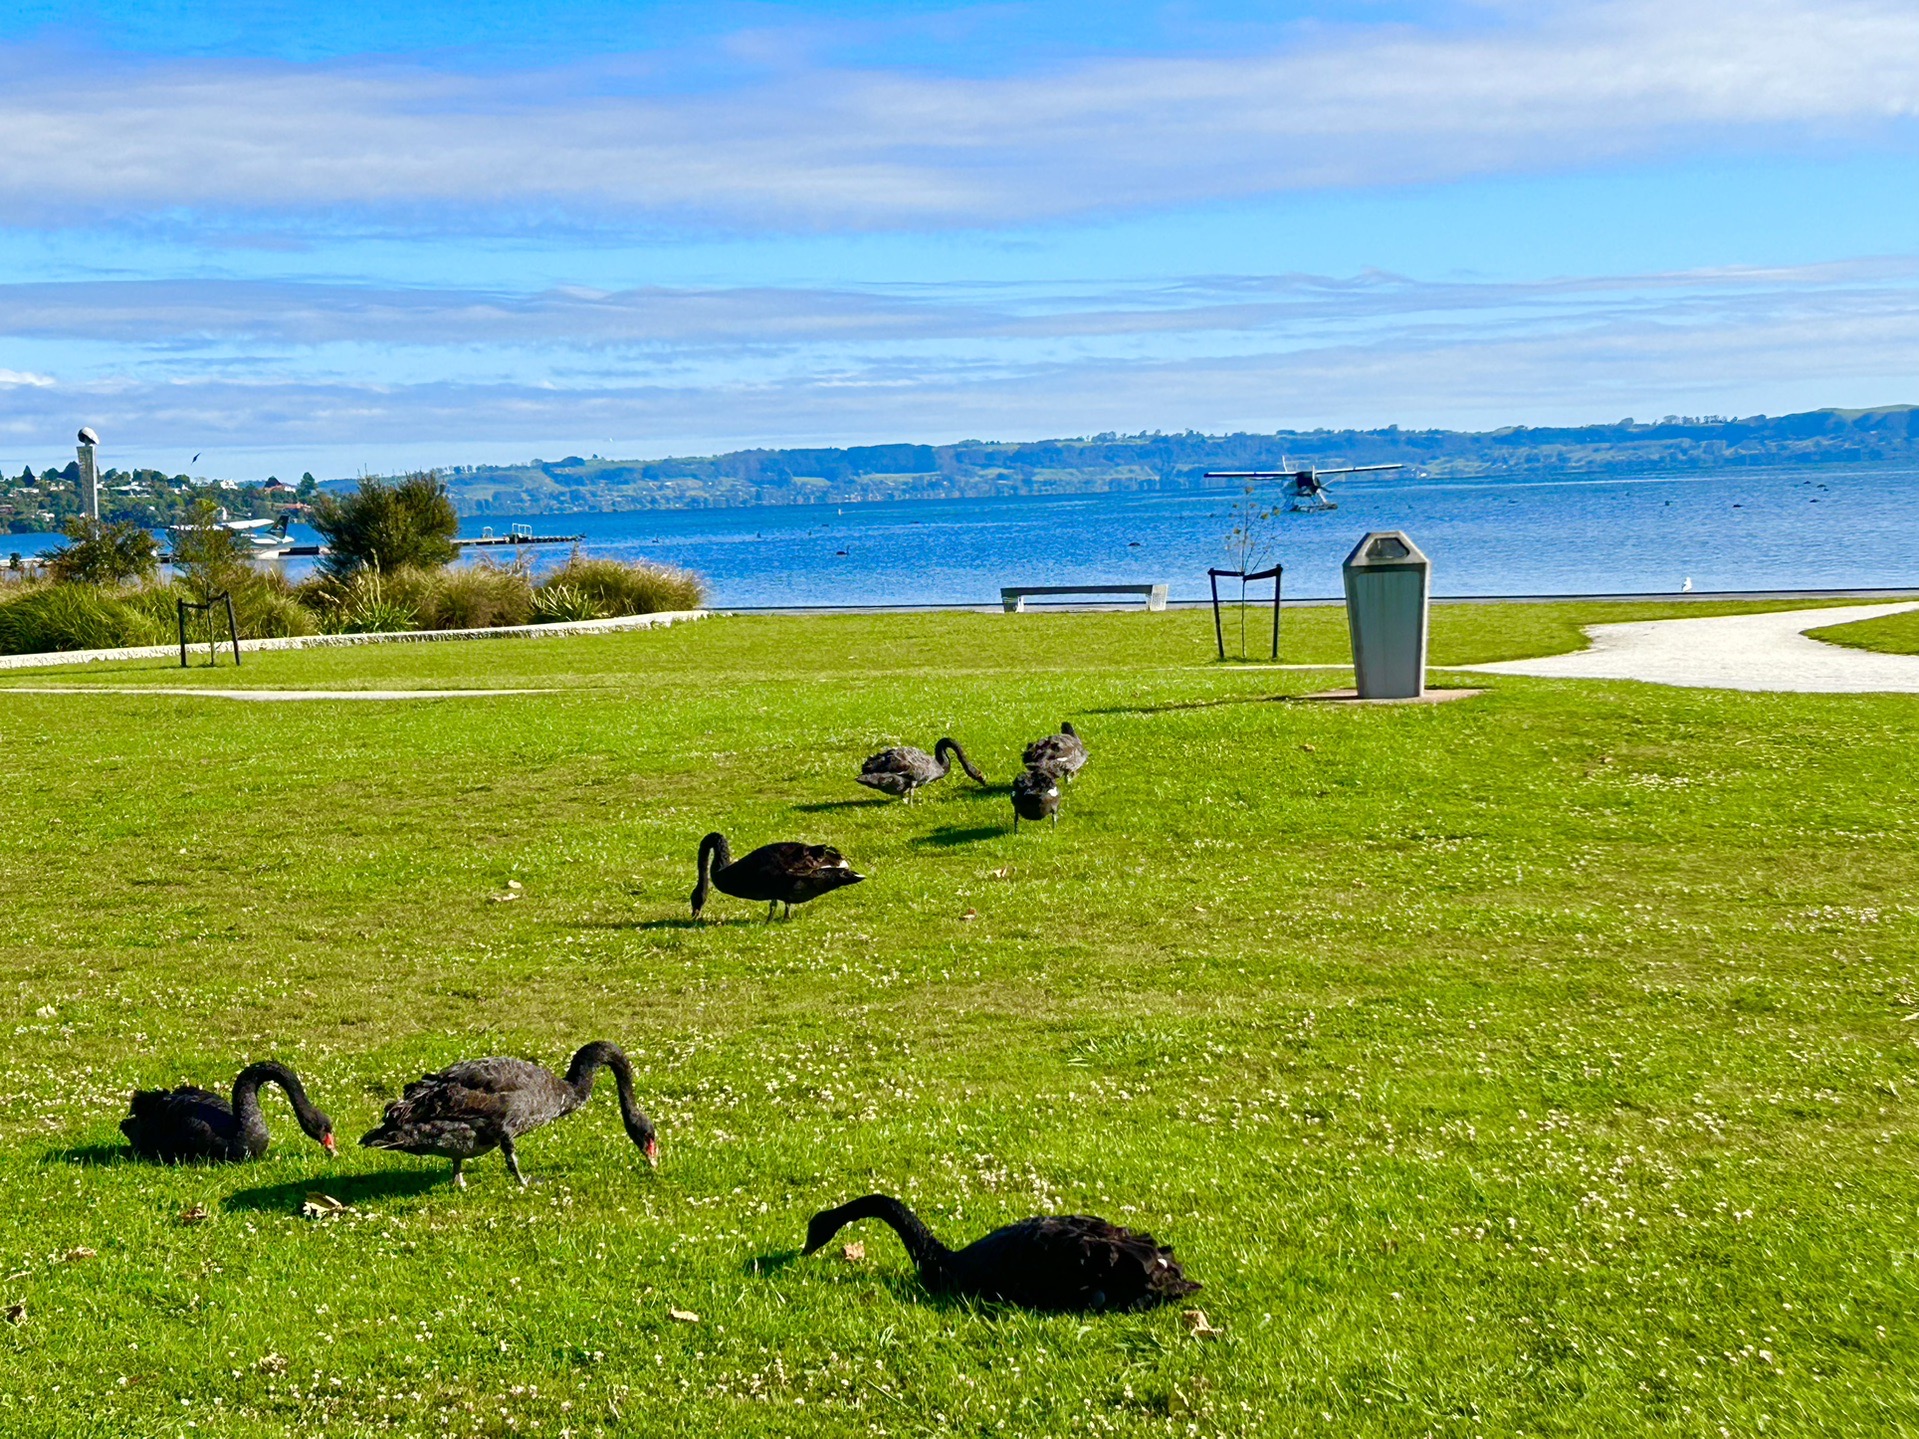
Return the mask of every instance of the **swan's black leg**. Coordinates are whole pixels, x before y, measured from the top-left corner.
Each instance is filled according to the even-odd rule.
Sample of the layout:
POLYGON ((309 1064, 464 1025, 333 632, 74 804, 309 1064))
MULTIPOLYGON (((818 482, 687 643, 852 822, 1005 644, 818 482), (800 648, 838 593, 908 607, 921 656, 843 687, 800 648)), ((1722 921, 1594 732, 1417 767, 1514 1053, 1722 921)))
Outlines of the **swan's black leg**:
POLYGON ((793 910, 792 904, 789 901, 785 906, 782 918, 784 920, 790 921, 793 910))
POLYGON ((778 900, 769 901, 769 907, 766 922, 772 922, 778 907, 778 900))
POLYGON ((457 1158, 453 1161, 452 1182, 456 1188, 463 1189, 467 1186, 463 1171, 463 1160, 457 1158))
POLYGON ((503 1136, 500 1148, 511 1173, 523 1189, 528 1185, 528 1181, 520 1169, 514 1144, 510 1136, 503 1136))

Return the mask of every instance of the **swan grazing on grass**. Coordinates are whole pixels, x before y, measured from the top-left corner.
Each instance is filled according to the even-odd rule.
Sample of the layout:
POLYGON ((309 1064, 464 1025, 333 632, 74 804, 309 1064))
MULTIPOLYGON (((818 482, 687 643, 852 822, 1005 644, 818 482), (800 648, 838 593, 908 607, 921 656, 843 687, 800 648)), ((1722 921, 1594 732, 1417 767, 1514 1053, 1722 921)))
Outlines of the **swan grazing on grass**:
POLYGON ((986 779, 970 760, 959 743, 948 736, 937 741, 933 754, 908 746, 890 748, 871 756, 864 763, 856 782, 904 800, 909 799, 915 790, 944 778, 950 772, 951 762, 949 755, 957 758, 964 771, 979 784, 987 785, 986 779))
POLYGON ((361 1137, 361 1146, 453 1159, 453 1184, 465 1188, 464 1162, 498 1147, 515 1179, 523 1186, 528 1182, 519 1168, 515 1140, 576 1110, 590 1097, 598 1069, 606 1067, 614 1073, 625 1131, 653 1166, 659 1161, 655 1126, 635 1102, 630 1064, 618 1046, 598 1040, 577 1050, 564 1079, 529 1061, 504 1056, 461 1062, 409 1084, 400 1098, 387 1106, 380 1126, 361 1137))
POLYGON ((235 1078, 231 1103, 217 1094, 188 1085, 169 1090, 136 1091, 131 1098, 130 1111, 120 1127, 136 1157, 170 1163, 194 1160, 241 1161, 260 1158, 268 1148, 269 1136, 258 1098, 262 1083, 276 1083, 285 1090, 302 1130, 332 1155, 336 1150, 330 1119, 310 1102, 299 1079, 289 1067, 272 1061, 250 1064, 235 1078))
POLYGON ((1094 1216, 1033 1217, 994 1231, 956 1253, 939 1242, 910 1208, 891 1196, 872 1194, 815 1215, 809 1225, 805 1254, 819 1250, 846 1224, 871 1217, 889 1224, 899 1236, 928 1290, 1049 1310, 1123 1310, 1148 1308, 1184 1298, 1202 1287, 1185 1276, 1170 1247, 1160 1246, 1150 1234, 1120 1228, 1094 1216))
POLYGON ((734 861, 724 835, 715 831, 705 836, 698 851, 698 880, 691 896, 692 917, 700 919, 711 889, 745 900, 767 902, 769 922, 777 905, 785 904, 785 917, 790 918, 793 907, 836 889, 863 882, 865 877, 853 870, 836 848, 792 842, 767 844, 734 861))
POLYGON ((1023 752, 1023 762, 1030 769, 1049 770, 1068 780, 1072 779, 1087 761, 1087 751, 1074 726, 1070 721, 1064 721, 1059 732, 1029 744, 1023 752))
POLYGON ((1060 800, 1060 787, 1057 775, 1049 770, 1029 769, 1015 779, 1012 786, 1011 799, 1015 815, 1014 832, 1018 833, 1019 821, 1023 818, 1035 821, 1050 818, 1056 826, 1060 800))

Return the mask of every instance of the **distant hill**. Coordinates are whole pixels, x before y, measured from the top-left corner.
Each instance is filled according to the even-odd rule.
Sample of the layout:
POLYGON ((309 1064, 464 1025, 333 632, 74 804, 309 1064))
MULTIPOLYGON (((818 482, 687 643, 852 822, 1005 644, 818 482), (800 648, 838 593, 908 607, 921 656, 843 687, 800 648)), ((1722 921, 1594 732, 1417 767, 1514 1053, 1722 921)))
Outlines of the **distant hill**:
POLYGON ((1182 490, 1221 486, 1203 479, 1206 470, 1404 462, 1418 473, 1444 477, 1520 472, 1664 471, 1721 467, 1919 460, 1919 408, 1901 406, 1870 410, 1822 410, 1782 417, 1688 417, 1563 428, 1516 427, 1485 432, 1403 429, 1283 431, 1272 434, 1140 434, 1019 442, 970 441, 946 445, 897 444, 823 449, 748 450, 715 456, 638 461, 575 457, 519 465, 466 467, 441 471, 461 511, 471 514, 525 514, 1125 491, 1182 490))

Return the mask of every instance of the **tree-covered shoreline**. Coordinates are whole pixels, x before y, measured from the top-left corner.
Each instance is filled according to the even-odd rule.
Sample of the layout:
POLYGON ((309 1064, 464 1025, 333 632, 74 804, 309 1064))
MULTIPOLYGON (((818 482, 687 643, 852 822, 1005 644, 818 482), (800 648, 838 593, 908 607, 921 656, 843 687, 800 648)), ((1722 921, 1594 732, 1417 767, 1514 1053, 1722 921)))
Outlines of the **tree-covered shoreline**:
POLYGON ((1034 441, 743 450, 722 455, 639 461, 576 456, 511 466, 467 466, 439 470, 463 515, 550 514, 635 510, 1224 488, 1232 482, 1206 481, 1206 470, 1403 463, 1416 475, 1451 478, 1520 472, 1664 471, 1797 464, 1919 462, 1919 412, 1910 406, 1861 411, 1826 410, 1775 418, 1669 417, 1660 421, 1556 428, 1516 427, 1484 432, 1409 429, 1281 431, 1271 434, 1148 433, 1034 441))

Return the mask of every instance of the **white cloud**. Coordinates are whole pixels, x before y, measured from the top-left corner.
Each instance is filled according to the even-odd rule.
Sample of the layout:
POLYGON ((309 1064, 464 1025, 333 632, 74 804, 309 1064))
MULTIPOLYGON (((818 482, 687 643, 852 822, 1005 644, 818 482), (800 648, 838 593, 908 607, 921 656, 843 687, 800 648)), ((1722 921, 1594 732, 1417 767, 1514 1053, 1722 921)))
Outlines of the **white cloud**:
POLYGON ((1324 187, 1426 182, 1514 170, 1555 170, 1689 145, 1794 146, 1831 138, 1907 141, 1919 106, 1919 11, 1907 0, 1613 0, 1508 12, 1500 24, 1444 32, 1380 26, 1309 30, 1281 49, 1245 55, 1098 60, 995 80, 857 70, 756 73, 723 93, 672 94, 658 73, 607 64, 554 73, 465 75, 401 68, 194 63, 143 69, 102 65, 92 84, 50 83, 38 57, 17 56, 0 91, 0 180, 12 221, 216 211, 340 222, 342 209, 372 223, 479 227, 650 221, 841 228, 1002 223, 1324 187))

